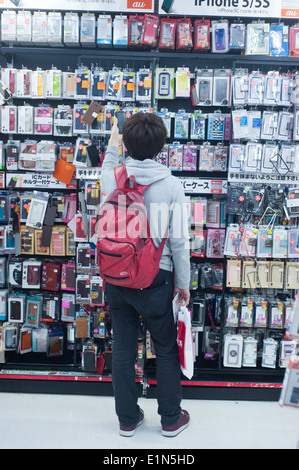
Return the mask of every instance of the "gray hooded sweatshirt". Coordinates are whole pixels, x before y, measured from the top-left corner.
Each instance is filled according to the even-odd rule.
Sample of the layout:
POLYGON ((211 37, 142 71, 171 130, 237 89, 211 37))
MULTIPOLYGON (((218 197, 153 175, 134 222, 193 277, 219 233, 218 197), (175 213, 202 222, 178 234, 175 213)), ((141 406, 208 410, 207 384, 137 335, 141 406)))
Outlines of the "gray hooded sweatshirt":
MULTIPOLYGON (((125 162, 128 176, 134 176, 137 184, 144 185, 151 185, 144 192, 145 205, 150 226, 151 235, 157 249, 166 233, 168 237, 166 241, 162 256, 160 263, 160 269, 171 271, 174 269, 175 277, 175 286, 182 289, 188 289, 190 281, 190 259, 189 242, 186 200, 183 188, 179 180, 173 176, 168 168, 152 160, 148 159, 140 161, 129 158, 125 162)), ((119 149, 113 146, 109 146, 106 151, 101 174, 101 182, 102 192, 107 196, 116 189, 116 183, 114 175, 114 169, 119 163, 119 149)))

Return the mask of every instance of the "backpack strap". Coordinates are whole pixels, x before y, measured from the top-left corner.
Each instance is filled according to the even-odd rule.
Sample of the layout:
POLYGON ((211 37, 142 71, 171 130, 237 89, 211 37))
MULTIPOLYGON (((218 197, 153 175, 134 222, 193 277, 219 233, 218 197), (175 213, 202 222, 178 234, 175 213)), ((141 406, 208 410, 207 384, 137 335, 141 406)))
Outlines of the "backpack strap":
MULTIPOLYGON (((127 170, 125 165, 121 165, 114 168, 114 173, 117 186, 117 188, 123 188, 125 185, 125 183, 128 178, 127 170)), ((137 188, 139 192, 143 193, 150 185, 141 185, 137 184, 137 188)))
POLYGON ((161 243, 158 248, 155 255, 155 258, 160 260, 160 259, 162 256, 163 251, 165 244, 165 243, 168 238, 167 233, 168 235, 168 229, 165 234, 163 239, 162 239, 161 243))
POLYGON ((128 177, 125 164, 114 168, 114 173, 117 186, 117 188, 123 188, 125 185, 125 181, 126 181, 128 177))

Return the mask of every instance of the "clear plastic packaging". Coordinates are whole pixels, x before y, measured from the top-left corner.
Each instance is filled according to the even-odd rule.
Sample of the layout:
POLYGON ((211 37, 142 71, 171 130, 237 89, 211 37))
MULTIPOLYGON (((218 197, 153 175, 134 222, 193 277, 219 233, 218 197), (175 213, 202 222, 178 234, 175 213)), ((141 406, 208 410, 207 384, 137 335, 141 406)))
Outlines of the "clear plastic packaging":
POLYGON ((47 76, 46 71, 44 71, 40 69, 37 69, 32 71, 31 76, 31 98, 35 99, 39 99, 46 98, 46 80, 47 76))
POLYGON ((81 17, 80 34, 80 41, 82 46, 91 47, 95 47, 96 41, 96 34, 95 36, 96 25, 95 14, 91 13, 82 13, 81 17))
POLYGON ((58 47, 62 46, 62 16, 60 12, 50 12, 48 13, 47 34, 47 40, 49 45, 54 47, 58 47))
POLYGON ((105 47, 112 46, 112 20, 111 15, 99 15, 97 21, 97 43, 98 47, 105 47))
POLYGON ((159 45, 159 49, 164 50, 162 49, 171 50, 175 50, 176 40, 176 21, 172 19, 168 18, 161 18, 160 24, 159 45))
POLYGON ((128 45, 128 18, 125 16, 120 15, 116 15, 114 18, 113 23, 113 46, 116 47, 127 47, 128 45))
POLYGON ((246 55, 269 55, 269 40, 270 24, 263 22, 258 22, 254 23, 247 24, 247 36, 246 51, 246 55))
POLYGON ((6 105, 1 107, 1 132, 4 134, 12 134, 17 133, 18 117, 18 110, 17 106, 10 105, 6 105))
POLYGON ((50 107, 45 105, 41 105, 38 107, 34 108, 34 134, 39 135, 52 135, 53 125, 53 108, 50 107))
POLYGON ((32 13, 29 11, 18 11, 17 14, 17 42, 23 45, 31 45, 32 41, 32 13))
POLYGON ((36 171, 47 171, 53 173, 55 169, 55 164, 56 160, 55 149, 56 144, 52 141, 41 141, 37 143, 36 166, 36 171))
POLYGON ((46 12, 35 11, 33 12, 32 25, 32 42, 36 44, 37 45, 43 46, 47 46, 48 45, 47 38, 47 29, 48 17, 46 12))
POLYGON ((79 37, 79 17, 78 13, 74 13, 72 12, 70 13, 66 12, 64 16, 64 42, 67 46, 78 47, 80 46, 79 37))
POLYGON ((33 134, 34 132, 34 128, 33 124, 34 118, 34 108, 35 107, 26 105, 24 106, 19 106, 18 109, 18 133, 21 134, 33 134))
POLYGON ((227 53, 229 50, 229 22, 226 20, 219 20, 215 21, 212 21, 211 25, 212 39, 212 52, 215 53, 227 53))
POLYGON ((17 12, 13 10, 6 10, 2 12, 1 19, 1 40, 8 45, 16 43, 17 39, 17 12))
POLYGON ((22 68, 17 70, 17 97, 20 98, 31 98, 31 82, 32 72, 31 70, 26 68, 22 68))
POLYGON ((90 91, 90 86, 91 74, 90 70, 85 67, 82 66, 75 70, 75 99, 81 100, 88 99, 89 99, 90 91))
POLYGON ((48 98, 52 98, 61 99, 62 97, 62 71, 55 68, 50 69, 52 70, 47 70, 46 73, 46 97, 48 98))

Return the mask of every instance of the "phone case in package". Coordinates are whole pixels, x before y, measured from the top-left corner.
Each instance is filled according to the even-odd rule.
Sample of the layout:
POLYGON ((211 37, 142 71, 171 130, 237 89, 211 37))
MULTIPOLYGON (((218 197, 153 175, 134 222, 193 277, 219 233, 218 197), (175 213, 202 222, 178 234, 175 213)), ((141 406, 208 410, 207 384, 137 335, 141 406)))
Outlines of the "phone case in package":
POLYGON ((158 44, 159 21, 159 18, 156 16, 148 14, 145 14, 141 44, 146 45, 144 46, 156 47, 158 44))
POLYGON ((198 148, 196 145, 186 144, 188 145, 184 145, 183 152, 183 171, 196 171, 197 167, 197 152, 198 148))
POLYGON ((296 228, 292 228, 287 232, 288 234, 288 258, 298 258, 299 254, 299 230, 296 228))
POLYGON ((249 111, 248 112, 248 136, 253 140, 259 140, 261 135, 262 115, 261 111, 255 111, 251 110, 249 111))
POLYGON ((184 112, 183 110, 176 112, 175 115, 175 121, 174 138, 177 139, 186 139, 188 138, 189 128, 189 113, 184 112))
POLYGON ((274 73, 270 73, 266 76, 265 83, 264 105, 278 105, 279 101, 280 91, 280 76, 274 73))
POLYGON ((17 133, 18 111, 18 107, 9 105, 6 105, 1 107, 1 132, 7 134, 13 134, 17 133))
POLYGON ((230 40, 229 45, 230 49, 237 50, 244 50, 245 48, 246 29, 246 25, 242 23, 232 23, 230 26, 230 40))
POLYGON ((46 106, 40 106, 36 108, 34 108, 34 134, 39 135, 52 135, 53 129, 53 108, 46 106))
MULTIPOLYGON (((137 71, 136 78, 136 100, 138 101, 145 102, 149 102, 151 101, 152 79, 152 73, 150 69, 141 69, 137 71)), ((166 84, 163 86, 169 86, 169 90, 171 87, 170 82, 169 80, 169 85, 166 79, 166 84)), ((163 94, 164 98, 166 97, 163 94)))
POLYGON ((288 141, 292 140, 293 135, 294 121, 294 114, 287 111, 281 111, 278 116, 278 122, 276 138, 278 140, 288 141))
POLYGON ((299 55, 299 26, 291 26, 290 29, 289 34, 290 32, 289 46, 290 56, 294 57, 298 57, 299 55))
POLYGON ((34 107, 32 106, 18 106, 18 133, 21 134, 33 134, 34 132, 34 124, 33 126, 34 118, 34 107))
POLYGON ((230 106, 231 102, 231 69, 214 69, 213 86, 213 106, 230 106))
POLYGON ((292 102, 293 83, 294 81, 292 75, 281 75, 280 84, 279 105, 288 107, 291 106, 292 102))
POLYGON ((215 53, 227 53, 229 50, 229 24, 227 20, 223 20, 219 21, 212 21, 211 25, 212 27, 212 52, 215 53))
POLYGON ((159 45, 159 49, 175 50, 176 30, 176 21, 169 18, 161 18, 160 25, 159 45))
POLYGON ((87 134, 89 128, 88 124, 83 121, 83 118, 88 108, 88 105, 83 103, 77 103, 74 105, 73 112, 73 134, 87 134))
POLYGON ((92 13, 82 13, 81 17, 80 32, 80 41, 82 46, 91 47, 95 47, 96 37, 95 32, 96 26, 96 22, 95 15, 92 13))
POLYGON ((224 367, 241 368, 242 364, 243 348, 243 343, 244 341, 242 335, 234 335, 228 334, 224 336, 224 354, 223 363, 224 367))
POLYGON ((31 98, 31 77, 32 71, 28 69, 18 69, 17 72, 17 97, 20 98, 31 98))
POLYGON ((246 55, 269 55, 269 41, 270 23, 265 23, 259 22, 261 23, 252 23, 247 25, 247 38, 246 51, 246 55))
POLYGON ((130 15, 129 18, 129 24, 128 41, 128 45, 132 47, 136 46, 140 47, 142 39, 143 31, 144 20, 144 16, 138 15, 130 15))
POLYGON ((200 19, 199 21, 198 19, 194 21, 194 51, 207 50, 209 50, 211 46, 210 43, 210 20, 200 19))
POLYGON ((274 140, 277 132, 278 122, 278 112, 274 111, 264 111, 263 116, 262 126, 261 133, 261 139, 266 140, 274 140))
POLYGON ((75 291, 75 278, 76 280, 75 273, 75 268, 76 270, 75 264, 71 263, 63 263, 61 269, 61 284, 60 289, 64 291, 75 291))
POLYGON ((64 293, 62 294, 61 309, 61 321, 69 322, 73 322, 75 319, 75 313, 76 309, 75 300, 75 295, 73 294, 69 294, 64 293))
POLYGON ((243 172, 244 170, 244 165, 246 148, 245 145, 241 144, 231 144, 230 149, 229 170, 235 172, 243 172))
POLYGON ((289 26, 282 23, 275 25, 274 24, 270 26, 270 55, 275 56, 289 56, 289 26))
POLYGON ((248 138, 248 111, 244 109, 240 109, 232 111, 233 134, 234 141, 235 140, 244 139, 248 138))
POLYGON ((183 145, 182 145, 178 143, 174 143, 169 145, 169 169, 172 171, 182 171, 183 157, 183 145))
POLYGON ((46 71, 46 97, 49 98, 62 98, 62 74, 61 70, 58 70, 54 68, 46 71))
POLYGON ((268 142, 264 144, 263 149, 262 164, 262 168, 261 166, 262 173, 271 173, 275 171, 275 165, 277 165, 278 156, 279 150, 278 145, 270 143, 269 144, 268 142))
POLYGON ((103 284, 103 280, 99 277, 95 276, 91 278, 90 283, 90 303, 95 306, 103 306, 105 302, 104 301, 103 284))
POLYGON ((206 256, 209 258, 224 258, 224 254, 225 234, 225 230, 223 229, 208 229, 207 232, 207 241, 206 256))
POLYGON ((244 229, 241 240, 239 252, 241 256, 252 257, 254 257, 256 253, 257 239, 257 235, 256 230, 252 227, 254 226, 245 226, 244 229))
POLYGON ((262 105, 264 101, 265 81, 265 77, 263 74, 257 73, 253 73, 249 75, 249 85, 248 104, 253 105, 262 105))
POLYGON ((191 50, 193 46, 192 35, 192 24, 190 19, 188 18, 184 18, 186 19, 178 19, 177 21, 176 38, 176 49, 179 50, 184 50, 189 51, 191 50))
POLYGON ((163 165, 168 167, 168 145, 165 145, 160 153, 155 157, 155 161, 163 165))
POLYGON ((121 70, 117 69, 113 68, 115 69, 109 71, 108 74, 108 79, 107 88, 106 99, 111 100, 119 101, 121 98, 121 86, 123 79, 123 73, 121 70))
POLYGON ((90 282, 89 275, 85 275, 81 274, 83 275, 78 275, 76 279, 76 300, 82 302, 89 303, 90 301, 90 282))
POLYGON ((243 105, 247 104, 248 100, 249 84, 249 79, 248 75, 249 74, 244 71, 239 71, 239 72, 235 74, 232 78, 232 86, 233 94, 232 92, 234 106, 235 105, 243 105))
POLYGON ((75 70, 75 99, 89 99, 90 91, 91 71, 83 67, 81 67, 75 70))
POLYGON ((116 15, 114 18, 113 23, 113 46, 116 47, 127 47, 128 43, 128 18, 125 16, 120 15, 116 15))
POLYGON ((97 45, 100 47, 104 47, 111 46, 112 44, 112 20, 111 15, 99 15, 97 21, 97 45))
POLYGON ((258 232, 257 248, 256 252, 256 256, 259 258, 272 258, 273 240, 273 236, 272 232, 266 229, 264 229, 260 228, 258 232))
POLYGON ((214 167, 215 153, 215 147, 210 145, 201 145, 199 148, 199 171, 213 171, 214 167))
POLYGON ((129 71, 123 71, 123 75, 121 87, 121 101, 134 101, 135 99, 135 74, 136 73, 131 70, 127 70, 129 71))
POLYGON ((261 166, 262 156, 263 145, 255 142, 250 142, 246 144, 246 155, 244 168, 244 172, 252 173, 258 172, 261 170, 261 166))

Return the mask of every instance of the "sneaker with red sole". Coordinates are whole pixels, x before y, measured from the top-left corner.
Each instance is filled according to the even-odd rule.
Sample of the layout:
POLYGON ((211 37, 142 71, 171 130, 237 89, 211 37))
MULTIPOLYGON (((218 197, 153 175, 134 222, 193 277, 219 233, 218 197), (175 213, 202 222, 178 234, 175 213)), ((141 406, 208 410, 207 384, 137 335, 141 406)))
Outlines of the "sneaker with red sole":
POLYGON ((190 420, 190 418, 189 414, 186 410, 182 410, 181 413, 179 420, 173 425, 171 426, 162 426, 162 435, 166 437, 174 437, 178 435, 181 432, 188 427, 190 420))
POLYGON ((144 413, 142 409, 140 409, 140 415, 139 419, 136 424, 133 425, 129 427, 125 427, 120 425, 120 429, 119 432, 121 436, 128 437, 132 437, 135 433, 136 429, 141 425, 143 424, 144 418, 144 413))

